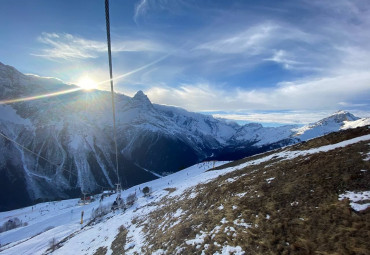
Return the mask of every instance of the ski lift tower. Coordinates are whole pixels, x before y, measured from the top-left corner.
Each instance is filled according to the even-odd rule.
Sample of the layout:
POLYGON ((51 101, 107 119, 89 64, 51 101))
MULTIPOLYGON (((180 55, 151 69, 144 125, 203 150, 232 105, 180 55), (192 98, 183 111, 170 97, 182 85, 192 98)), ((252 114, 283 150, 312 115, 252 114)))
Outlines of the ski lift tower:
POLYGON ((81 192, 83 193, 83 203, 85 206, 86 202, 86 193, 85 192, 81 192))
POLYGON ((116 186, 116 192, 119 196, 121 191, 121 187, 120 183, 115 184, 116 186))
POLYGON ((117 140, 116 123, 115 110, 114 93, 113 80, 112 65, 111 48, 110 27, 109 6, 109 0, 105 0, 105 4, 106 24, 107 39, 108 51, 108 56, 109 64, 110 78, 111 90, 112 104, 113 124, 113 135, 115 147, 115 151, 116 157, 115 156, 116 165, 117 185, 116 183, 117 196, 120 196, 121 190, 121 186, 118 171, 118 157, 117 140))

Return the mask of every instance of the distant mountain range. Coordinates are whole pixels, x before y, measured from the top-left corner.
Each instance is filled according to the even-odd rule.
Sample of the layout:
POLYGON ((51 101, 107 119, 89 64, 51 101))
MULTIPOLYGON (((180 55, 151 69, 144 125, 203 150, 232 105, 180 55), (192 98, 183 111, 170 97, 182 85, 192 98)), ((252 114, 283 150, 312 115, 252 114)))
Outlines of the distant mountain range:
MULTIPOLYGON (((81 191, 91 193, 106 188, 112 188, 116 182, 115 158, 112 125, 110 92, 96 90, 87 92, 78 90, 71 93, 61 94, 55 97, 46 97, 35 100, 20 101, 15 103, 0 104, 0 193, 0 211, 26 205, 38 199, 49 199, 66 198, 79 195, 81 191)), ((122 94, 115 94, 116 106, 119 160, 119 173, 123 187, 129 187, 184 168, 205 160, 232 160, 303 141, 342 129, 370 124, 370 120, 357 118, 350 113, 341 111, 315 123, 302 127, 292 125, 279 127, 265 127, 255 123, 243 125, 214 118, 208 115, 190 112, 180 108, 154 104, 140 91, 132 98, 122 94)), ((0 101, 43 95, 78 88, 55 79, 22 74, 14 68, 0 63, 0 101)))

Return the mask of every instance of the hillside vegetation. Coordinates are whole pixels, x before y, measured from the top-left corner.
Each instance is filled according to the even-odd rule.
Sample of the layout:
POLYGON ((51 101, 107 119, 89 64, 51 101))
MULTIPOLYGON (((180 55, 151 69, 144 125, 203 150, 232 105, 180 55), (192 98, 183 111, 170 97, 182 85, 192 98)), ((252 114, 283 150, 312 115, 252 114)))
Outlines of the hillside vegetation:
MULTIPOLYGON (((283 153, 293 153, 347 140, 352 138, 369 134, 369 126, 335 133, 294 146, 259 155, 216 168, 221 169, 241 164, 251 164, 239 170, 222 175, 210 182, 198 185, 179 196, 163 199, 159 202, 160 208, 143 217, 136 218, 132 223, 138 227, 143 227, 147 243, 141 250, 145 254, 216 254, 365 254, 369 254, 370 248, 369 240, 370 232, 370 209, 356 211, 351 207, 349 198, 340 200, 339 196, 347 191, 352 191, 361 196, 361 192, 370 191, 370 182, 369 141, 360 141, 346 146, 298 156, 288 159, 280 157, 283 153), (265 161, 261 159, 269 155, 272 159, 265 161)), ((357 203, 369 203, 370 201, 363 200, 357 203)))

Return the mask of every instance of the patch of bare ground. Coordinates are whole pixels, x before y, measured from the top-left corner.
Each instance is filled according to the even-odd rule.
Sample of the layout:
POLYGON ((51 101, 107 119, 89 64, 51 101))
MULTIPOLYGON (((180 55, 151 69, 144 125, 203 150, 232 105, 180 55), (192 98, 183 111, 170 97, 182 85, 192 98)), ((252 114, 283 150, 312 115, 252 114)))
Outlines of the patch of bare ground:
MULTIPOLYGON (((313 154, 308 157, 298 157, 291 160, 277 161, 273 164, 266 162, 226 174, 208 183, 199 185, 187 191, 179 197, 165 198, 159 203, 161 207, 144 218, 140 218, 135 221, 136 225, 144 226, 143 231, 146 235, 146 244, 142 251, 143 254, 150 254, 159 249, 163 249, 166 254, 211 254, 222 251, 222 247, 228 246, 239 247, 247 254, 369 254, 370 248, 369 240, 370 234, 370 209, 358 212, 351 209, 348 200, 338 200, 338 195, 347 191, 362 191, 370 189, 370 171, 360 171, 364 169, 370 170, 370 162, 363 160, 363 155, 370 151, 369 141, 365 141, 326 152, 313 154)), ((336 138, 335 142, 352 138, 353 136, 344 135, 342 139, 336 138)), ((323 145, 327 142, 321 142, 318 146, 323 145)), ((359 136, 366 134, 360 131, 359 136)))
POLYGON ((291 150, 289 151, 295 150, 297 151, 302 150, 306 150, 332 144, 338 143, 342 141, 369 134, 370 125, 349 130, 345 130, 331 133, 327 135, 293 145, 283 148, 277 149, 263 153, 241 159, 210 169, 209 171, 216 170, 224 169, 228 167, 232 167, 248 162, 262 158, 285 150, 291 150))
POLYGON ((105 255, 107 252, 107 247, 103 246, 105 247, 100 247, 95 251, 94 255, 105 255))
POLYGON ((276 153, 285 150, 283 149, 276 149, 271 151, 251 156, 227 163, 228 164, 221 165, 217 167, 213 168, 209 170, 208 171, 224 169, 230 167, 238 166, 239 165, 244 163, 262 158, 276 153))
POLYGON ((177 188, 165 188, 164 190, 169 192, 169 194, 177 190, 175 189, 177 188))
POLYGON ((125 252, 124 248, 126 243, 127 231, 126 229, 123 225, 118 228, 119 232, 116 236, 114 240, 111 245, 112 253, 114 255, 124 255, 125 253, 125 252))

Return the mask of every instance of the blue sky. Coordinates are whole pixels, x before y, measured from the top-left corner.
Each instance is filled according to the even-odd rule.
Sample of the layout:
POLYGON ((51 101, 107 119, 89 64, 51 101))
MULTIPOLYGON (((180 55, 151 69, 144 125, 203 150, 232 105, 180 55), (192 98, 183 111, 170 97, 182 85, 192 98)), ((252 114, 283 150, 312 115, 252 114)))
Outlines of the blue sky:
MULTIPOLYGON (((245 121, 255 121, 265 123, 306 123, 315 121, 339 109, 348 110, 362 117, 369 117, 370 81, 370 2, 366 0, 345 0, 327 1, 315 0, 289 1, 263 0, 259 1, 245 0, 238 1, 204 0, 110 0, 114 77, 136 70, 138 71, 115 81, 116 89, 124 94, 131 95, 142 89, 154 103, 179 106, 191 111, 210 113, 215 116, 245 121)), ((25 73, 56 77, 70 83, 77 83, 81 77, 88 76, 97 82, 108 79, 104 4, 103 0, 80 1, 76 0, 1 0, 0 19, 0 62, 13 66, 25 73)), ((100 89, 109 89, 108 84, 103 84, 100 89)))

